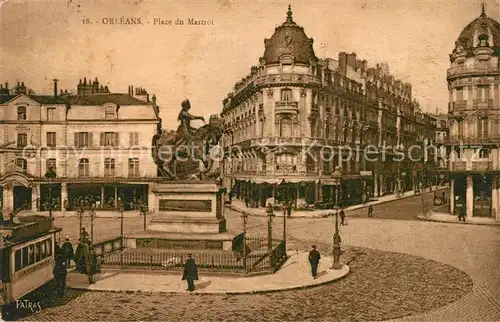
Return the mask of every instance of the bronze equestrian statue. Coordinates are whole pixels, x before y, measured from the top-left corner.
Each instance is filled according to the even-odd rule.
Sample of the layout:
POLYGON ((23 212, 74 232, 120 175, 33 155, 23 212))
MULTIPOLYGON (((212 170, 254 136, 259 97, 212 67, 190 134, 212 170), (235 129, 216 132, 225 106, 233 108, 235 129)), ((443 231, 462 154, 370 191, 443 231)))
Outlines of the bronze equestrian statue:
POLYGON ((191 106, 190 102, 186 99, 181 104, 181 110, 178 116, 178 120, 180 124, 175 135, 166 133, 163 133, 153 139, 153 155, 158 167, 160 176, 168 177, 173 180, 186 179, 198 175, 209 172, 213 163, 210 153, 211 148, 217 145, 222 135, 222 130, 223 122, 216 116, 211 116, 208 124, 196 129, 191 126, 191 121, 196 120, 201 120, 205 121, 202 116, 195 116, 189 113, 191 106), (159 151, 166 147, 174 154, 165 156, 159 151), (190 160, 175 160, 179 157, 184 157, 188 156, 192 153, 190 160), (197 164, 202 161, 205 169, 200 171, 197 164))

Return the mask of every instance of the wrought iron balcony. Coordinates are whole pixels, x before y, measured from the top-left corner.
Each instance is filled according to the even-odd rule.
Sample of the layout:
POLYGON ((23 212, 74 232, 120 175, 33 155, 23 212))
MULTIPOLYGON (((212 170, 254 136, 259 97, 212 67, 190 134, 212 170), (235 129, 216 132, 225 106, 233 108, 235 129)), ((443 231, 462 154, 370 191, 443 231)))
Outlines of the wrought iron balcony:
POLYGON ((450 136, 446 139, 445 140, 445 144, 449 145, 470 144, 495 144, 500 143, 500 136, 473 137, 454 136, 450 136))
POLYGON ((472 171, 487 171, 492 170, 492 162, 488 160, 475 160, 477 161, 472 161, 472 171))
POLYGON ((463 110, 467 108, 467 101, 465 100, 460 100, 462 101, 450 102, 450 109, 451 111, 456 110, 463 110))
POLYGON ((491 99, 485 101, 473 100, 473 109, 492 109, 493 107, 493 100, 491 99))
POLYGON ((466 171, 467 169, 467 162, 465 161, 450 161, 450 166, 451 164, 450 170, 455 171, 466 171))
POLYGON ((462 76, 475 75, 494 74, 498 74, 499 70, 497 66, 474 67, 459 66, 451 68, 450 67, 447 71, 447 77, 453 77, 462 76))
POLYGON ((279 102, 275 102, 275 112, 276 114, 283 113, 289 113, 298 114, 298 102, 282 101, 277 101, 279 102))

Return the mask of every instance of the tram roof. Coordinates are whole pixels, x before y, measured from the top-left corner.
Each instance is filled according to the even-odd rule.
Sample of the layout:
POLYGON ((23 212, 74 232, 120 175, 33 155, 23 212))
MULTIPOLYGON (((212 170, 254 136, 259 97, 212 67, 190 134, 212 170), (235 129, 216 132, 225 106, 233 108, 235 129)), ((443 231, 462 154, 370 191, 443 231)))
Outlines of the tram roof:
POLYGON ((45 235, 63 230, 60 228, 55 228, 51 226, 50 219, 44 216, 34 215, 35 216, 19 217, 19 223, 9 224, 0 226, 0 233, 3 238, 3 242, 1 248, 11 247, 45 235))

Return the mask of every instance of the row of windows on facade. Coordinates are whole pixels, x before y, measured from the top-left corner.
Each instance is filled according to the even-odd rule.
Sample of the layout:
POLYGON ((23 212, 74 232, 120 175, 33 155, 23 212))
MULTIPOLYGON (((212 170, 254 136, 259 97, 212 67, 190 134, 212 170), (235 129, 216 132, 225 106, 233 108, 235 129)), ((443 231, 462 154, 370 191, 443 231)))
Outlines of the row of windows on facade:
MULTIPOLYGON (((487 148, 475 148, 477 149, 473 149, 474 155, 481 159, 488 159, 491 153, 491 150, 487 148)), ((457 158, 460 159, 463 157, 462 152, 463 151, 459 148, 455 148, 454 150, 456 159, 457 158)))
MULTIPOLYGON (((119 147, 119 133, 115 132, 100 132, 100 146, 110 146, 119 147)), ((77 147, 85 147, 92 146, 92 133, 86 132, 76 132, 74 138, 74 145, 77 147)), ((57 146, 56 132, 47 132, 46 137, 46 143, 48 147, 53 147, 57 146)), ((23 133, 19 133, 17 136, 17 147, 24 147, 28 145, 28 139, 27 134, 23 133)), ((129 146, 139 146, 139 132, 129 132, 129 146)))
MULTIPOLYGON (((293 126, 292 118, 284 117, 280 119, 280 121, 276 128, 279 134, 278 136, 283 138, 300 137, 300 136, 297 130, 297 126, 293 126)), ((256 127, 255 125, 238 130, 234 134, 230 136, 229 140, 224 140, 224 146, 235 144, 235 142, 240 142, 251 138, 255 138, 256 131, 256 127)), ((343 139, 348 142, 355 142, 358 135, 353 131, 351 135, 347 134, 347 130, 341 131, 338 127, 336 132, 331 130, 332 126, 325 126, 325 137, 337 140, 343 139)), ((322 122, 317 122, 317 124, 313 124, 311 130, 311 137, 317 137, 321 132, 322 122)), ((365 135, 366 143, 369 144, 373 144, 373 137, 365 135)), ((260 126, 260 130, 259 137, 264 137, 264 126, 260 126)))
MULTIPOLYGON (((90 176, 90 164, 89 159, 80 159, 78 165, 78 175, 83 177, 90 176)), ((139 176, 139 158, 129 158, 128 161, 128 176, 139 176)), ((115 176, 115 159, 111 158, 104 158, 104 176, 115 176)), ((46 168, 52 170, 57 173, 57 164, 56 159, 52 158, 46 160, 46 168)), ((27 160, 19 157, 16 161, 16 165, 21 168, 25 171, 27 171, 27 160)))
MULTIPOLYGON (((486 138, 490 136, 490 134, 500 134, 499 123, 498 119, 492 127, 493 128, 498 130, 494 131, 491 131, 494 133, 490 133, 489 128, 490 123, 488 118, 487 117, 483 117, 476 120, 476 135, 474 136, 481 138, 486 138)), ((457 121, 457 131, 456 135, 460 138, 464 138, 465 136, 465 126, 466 122, 464 120, 461 120, 457 121)))
MULTIPOLYGON (((284 88, 286 89, 281 89, 280 96, 280 102, 290 102, 294 101, 292 91, 292 89, 284 88)), ((361 119, 375 120, 376 118, 375 114, 369 113, 361 109, 361 119)), ((243 113, 242 112, 241 116, 236 117, 233 113, 232 121, 234 122, 239 119, 250 115, 250 111, 247 112, 243 113)), ((343 109, 343 115, 348 116, 348 110, 345 106, 343 109)), ((315 93, 313 98, 314 104, 317 104, 317 94, 315 93)), ((334 105, 334 99, 330 97, 329 101, 329 105, 334 105)), ((335 115, 340 115, 340 109, 336 107, 335 111, 335 115)), ((255 107, 251 110, 255 113, 255 107)), ((353 112, 353 114, 356 114, 356 108, 353 112)), ((353 115, 349 115, 350 118, 353 115)))
MULTIPOLYGON (((56 108, 52 107, 50 107, 46 109, 46 120, 49 121, 55 121, 57 120, 56 113, 56 108)), ((17 120, 27 120, 27 108, 24 106, 18 106, 17 109, 17 120)), ((108 119, 115 119, 116 117, 116 110, 114 107, 110 106, 105 108, 105 118, 108 119)))
MULTIPOLYGON (((476 97, 472 99, 475 99, 481 102, 485 102, 490 100, 490 87, 491 86, 488 85, 484 86, 477 86, 476 97)), ((464 99, 464 88, 462 87, 457 87, 455 93, 455 101, 463 101, 464 99)), ((472 96, 472 90, 471 88, 468 92, 470 96, 471 98, 472 96)))

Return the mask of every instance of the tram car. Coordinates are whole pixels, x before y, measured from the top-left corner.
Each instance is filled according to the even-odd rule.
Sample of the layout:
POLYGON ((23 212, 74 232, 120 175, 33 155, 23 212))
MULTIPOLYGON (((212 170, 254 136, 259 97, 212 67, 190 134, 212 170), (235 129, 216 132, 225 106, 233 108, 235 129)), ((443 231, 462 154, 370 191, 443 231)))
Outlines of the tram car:
POLYGON ((42 286, 53 279, 53 270, 55 255, 55 248, 61 229, 52 227, 50 219, 43 216, 36 215, 24 217, 7 222, 2 222, 0 228, 1 237, 0 240, 0 263, 1 285, 2 296, 0 300, 0 305, 4 314, 9 311, 8 308, 19 299, 42 286))

